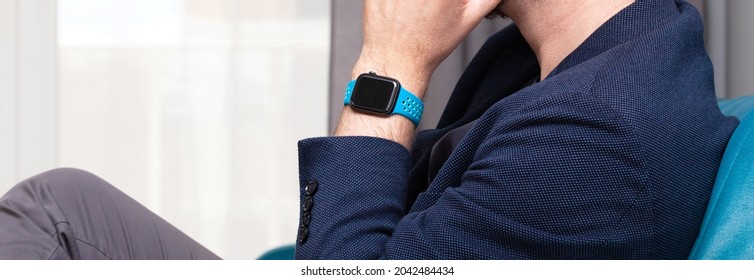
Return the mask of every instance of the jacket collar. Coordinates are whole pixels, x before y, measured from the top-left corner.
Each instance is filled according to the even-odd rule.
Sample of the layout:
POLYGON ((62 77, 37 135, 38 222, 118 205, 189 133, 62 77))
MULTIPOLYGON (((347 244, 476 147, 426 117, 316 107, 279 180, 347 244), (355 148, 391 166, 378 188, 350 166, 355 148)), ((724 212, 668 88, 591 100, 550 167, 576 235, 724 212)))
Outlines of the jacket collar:
MULTIPOLYGON (((437 128, 451 128, 463 125, 479 117, 491 106, 497 101, 518 91, 528 82, 539 74, 539 69, 536 57, 516 26, 513 24, 489 38, 472 60, 457 83, 439 122, 437 128), (498 69, 500 78, 505 80, 504 84, 497 92, 476 92, 483 78, 499 58, 510 62, 505 69, 498 69), (474 94, 484 94, 489 96, 480 97, 485 100, 480 107, 473 108, 469 107, 474 94)), ((635 37, 645 34, 679 14, 677 5, 685 0, 638 0, 625 8, 600 27, 569 55, 549 74, 547 79, 630 40, 635 37)))
POLYGON ((636 0, 634 3, 625 8, 610 19, 600 27, 558 65, 546 78, 550 78, 572 67, 588 60, 636 37, 645 34, 679 14, 677 5, 684 0, 636 0))

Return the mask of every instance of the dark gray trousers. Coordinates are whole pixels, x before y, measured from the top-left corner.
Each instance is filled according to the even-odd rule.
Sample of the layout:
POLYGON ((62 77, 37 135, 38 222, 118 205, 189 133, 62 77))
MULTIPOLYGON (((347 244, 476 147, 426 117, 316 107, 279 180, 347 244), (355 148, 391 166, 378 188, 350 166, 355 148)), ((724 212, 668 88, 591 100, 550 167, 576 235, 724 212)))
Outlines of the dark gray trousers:
POLYGON ((218 259, 220 258, 159 217, 105 181, 90 173, 74 169, 56 169, 31 178, 17 185, 0 199, 0 259, 218 259))

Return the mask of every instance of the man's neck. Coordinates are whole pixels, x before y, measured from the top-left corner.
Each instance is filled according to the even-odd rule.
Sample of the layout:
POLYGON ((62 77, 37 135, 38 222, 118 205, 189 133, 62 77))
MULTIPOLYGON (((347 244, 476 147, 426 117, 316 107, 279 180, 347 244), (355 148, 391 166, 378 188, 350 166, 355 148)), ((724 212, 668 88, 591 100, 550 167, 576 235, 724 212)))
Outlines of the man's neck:
POLYGON ((581 44, 598 28, 620 11, 634 2, 636 0, 505 0, 501 10, 514 21, 537 56, 541 68, 540 79, 544 80, 562 61, 581 44))

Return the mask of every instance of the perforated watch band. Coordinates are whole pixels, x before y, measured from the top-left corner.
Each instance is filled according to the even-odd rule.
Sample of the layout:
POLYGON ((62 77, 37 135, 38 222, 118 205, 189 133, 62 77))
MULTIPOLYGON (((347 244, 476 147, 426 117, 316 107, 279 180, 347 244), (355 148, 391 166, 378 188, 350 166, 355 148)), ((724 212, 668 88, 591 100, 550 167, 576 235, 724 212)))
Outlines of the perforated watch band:
MULTIPOLYGON (((389 114, 396 114, 404 116, 413 122, 416 127, 419 124, 424 110, 424 105, 421 99, 420 99, 410 92, 401 87, 393 111, 389 114)), ((351 97, 357 80, 353 80, 348 83, 344 100, 344 105, 350 105, 351 97)))

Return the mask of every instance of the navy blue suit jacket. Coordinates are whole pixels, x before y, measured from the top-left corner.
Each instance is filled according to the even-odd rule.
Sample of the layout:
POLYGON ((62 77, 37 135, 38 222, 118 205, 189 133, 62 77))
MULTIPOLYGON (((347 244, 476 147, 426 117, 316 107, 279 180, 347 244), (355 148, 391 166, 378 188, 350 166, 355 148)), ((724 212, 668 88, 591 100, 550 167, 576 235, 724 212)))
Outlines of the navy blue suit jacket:
POLYGON ((726 143, 738 120, 724 117, 717 109, 710 61, 703 46, 703 27, 698 12, 686 2, 665 0, 638 0, 604 24, 558 66, 545 80, 522 89, 539 72, 535 56, 514 25, 491 37, 462 75, 437 128, 418 133, 412 151, 388 140, 366 137, 327 137, 303 140, 299 143, 300 179, 302 210, 296 257, 303 259, 625 259, 686 258, 695 240, 726 143), (448 131, 477 120, 430 183, 427 179, 428 157, 435 142, 448 131), (482 78, 491 75, 502 81, 495 89, 485 85, 482 78), (505 67, 492 67, 500 58, 508 62, 505 67), (480 101, 469 107, 475 95, 480 101))

